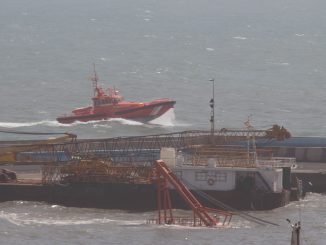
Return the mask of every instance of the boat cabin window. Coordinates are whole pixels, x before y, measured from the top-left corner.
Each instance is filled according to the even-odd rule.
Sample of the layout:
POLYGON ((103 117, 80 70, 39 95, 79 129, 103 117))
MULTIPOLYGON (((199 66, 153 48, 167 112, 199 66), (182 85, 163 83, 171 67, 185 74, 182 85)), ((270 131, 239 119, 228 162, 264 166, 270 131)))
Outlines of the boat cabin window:
POLYGON ((221 182, 226 182, 227 180, 227 173, 225 172, 216 172, 216 181, 221 182))
POLYGON ((195 173, 195 180, 198 181, 206 181, 210 179, 211 179, 218 182, 227 182, 227 174, 228 173, 219 171, 209 172, 203 171, 199 171, 195 173))
POLYGON ((195 179, 198 181, 206 181, 207 179, 207 172, 196 172, 195 175, 195 179))
POLYGON ((114 104, 119 102, 122 100, 119 98, 108 98, 104 99, 94 99, 94 105, 97 106, 103 105, 106 104, 114 104))
POLYGON ((121 99, 117 98, 113 98, 112 101, 113 103, 117 103, 121 101, 121 99))
POLYGON ((103 105, 106 104, 111 104, 112 103, 110 99, 95 99, 94 101, 94 105, 97 106, 103 105))

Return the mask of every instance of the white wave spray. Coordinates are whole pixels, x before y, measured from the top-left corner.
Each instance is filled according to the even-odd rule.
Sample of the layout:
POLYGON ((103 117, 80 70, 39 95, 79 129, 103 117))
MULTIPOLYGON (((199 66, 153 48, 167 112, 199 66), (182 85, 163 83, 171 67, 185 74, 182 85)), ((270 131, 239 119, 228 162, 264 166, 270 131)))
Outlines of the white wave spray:
POLYGON ((41 120, 43 121, 33 122, 0 122, 0 127, 7 128, 17 128, 28 127, 41 126, 58 127, 68 127, 71 125, 62 124, 56 121, 46 120, 41 120))

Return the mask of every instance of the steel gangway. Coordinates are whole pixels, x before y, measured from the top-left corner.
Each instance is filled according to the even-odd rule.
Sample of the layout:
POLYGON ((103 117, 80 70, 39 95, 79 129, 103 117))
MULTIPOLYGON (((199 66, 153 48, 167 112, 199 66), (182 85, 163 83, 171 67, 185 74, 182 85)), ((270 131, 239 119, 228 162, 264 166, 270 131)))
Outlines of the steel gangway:
POLYGON ((192 222, 193 226, 204 225, 210 227, 221 225, 225 225, 230 223, 233 213, 226 211, 212 208, 204 207, 184 184, 178 178, 166 164, 161 160, 157 160, 155 163, 155 174, 154 178, 157 183, 157 193, 158 215, 157 223, 160 224, 164 223, 167 224, 184 224, 184 222, 180 222, 180 219, 173 217, 172 210, 172 204, 169 189, 170 191, 169 184, 173 186, 178 193, 186 203, 193 211, 193 218, 192 222), (224 220, 220 219, 224 217, 224 220))

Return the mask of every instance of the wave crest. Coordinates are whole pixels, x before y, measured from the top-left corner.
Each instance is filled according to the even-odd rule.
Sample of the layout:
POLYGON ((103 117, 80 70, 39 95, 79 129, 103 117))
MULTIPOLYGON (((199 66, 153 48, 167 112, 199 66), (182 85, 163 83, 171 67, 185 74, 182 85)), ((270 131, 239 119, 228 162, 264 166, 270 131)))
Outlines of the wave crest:
POLYGON ((0 127, 9 128, 18 128, 25 127, 42 126, 58 127, 61 126, 71 126, 69 125, 62 124, 56 121, 46 120, 41 120, 43 121, 33 122, 0 122, 0 127))

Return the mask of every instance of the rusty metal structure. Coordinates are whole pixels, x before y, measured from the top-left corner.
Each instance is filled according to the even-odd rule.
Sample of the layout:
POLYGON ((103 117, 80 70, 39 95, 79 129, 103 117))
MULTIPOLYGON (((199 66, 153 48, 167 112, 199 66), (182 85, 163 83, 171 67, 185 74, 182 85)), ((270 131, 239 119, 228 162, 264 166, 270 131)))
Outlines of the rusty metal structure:
POLYGON ((233 213, 227 211, 216 209, 204 207, 196 198, 185 185, 181 182, 167 165, 163 161, 159 160, 155 162, 155 169, 153 178, 157 185, 157 204, 158 218, 156 219, 149 220, 148 223, 165 224, 175 224, 182 225, 203 226, 212 227, 228 225, 230 223, 233 213), (181 217, 175 218, 173 215, 171 199, 169 192, 168 184, 171 184, 192 210, 193 212, 193 218, 181 217))
MULTIPOLYGON (((177 149, 181 149, 196 145, 211 145, 210 135, 210 131, 185 131, 183 132, 165 134, 144 136, 122 137, 103 139, 79 140, 68 142, 53 144, 34 144, 32 150, 22 150, 18 155, 16 161, 28 163, 29 162, 35 163, 62 162, 70 161, 76 158, 81 159, 85 159, 97 157, 105 159, 110 158, 114 162, 132 162, 137 163, 137 159, 144 163, 146 157, 150 162, 156 159, 159 150, 163 147, 171 147, 177 149)), ((236 141, 248 139, 248 130, 242 130, 222 129, 215 133, 215 145, 229 144, 236 141)), ((262 137, 266 136, 266 130, 250 130, 250 135, 256 137, 262 137)))
POLYGON ((109 161, 98 159, 89 159, 85 160, 81 160, 72 162, 62 165, 56 165, 52 164, 44 165, 42 169, 42 183, 47 185, 56 184, 88 183, 137 183, 148 184, 151 182, 152 170, 151 166, 141 166, 119 165, 113 164, 109 161))
POLYGON ((188 148, 191 150, 190 159, 187 160, 192 163, 192 165, 196 166, 201 165, 207 165, 210 159, 214 159, 217 166, 224 167, 256 167, 255 158, 259 157, 259 159, 271 159, 273 156, 273 150, 267 150, 261 149, 257 150, 249 149, 239 146, 227 146, 221 145, 223 146, 195 146, 188 148))

